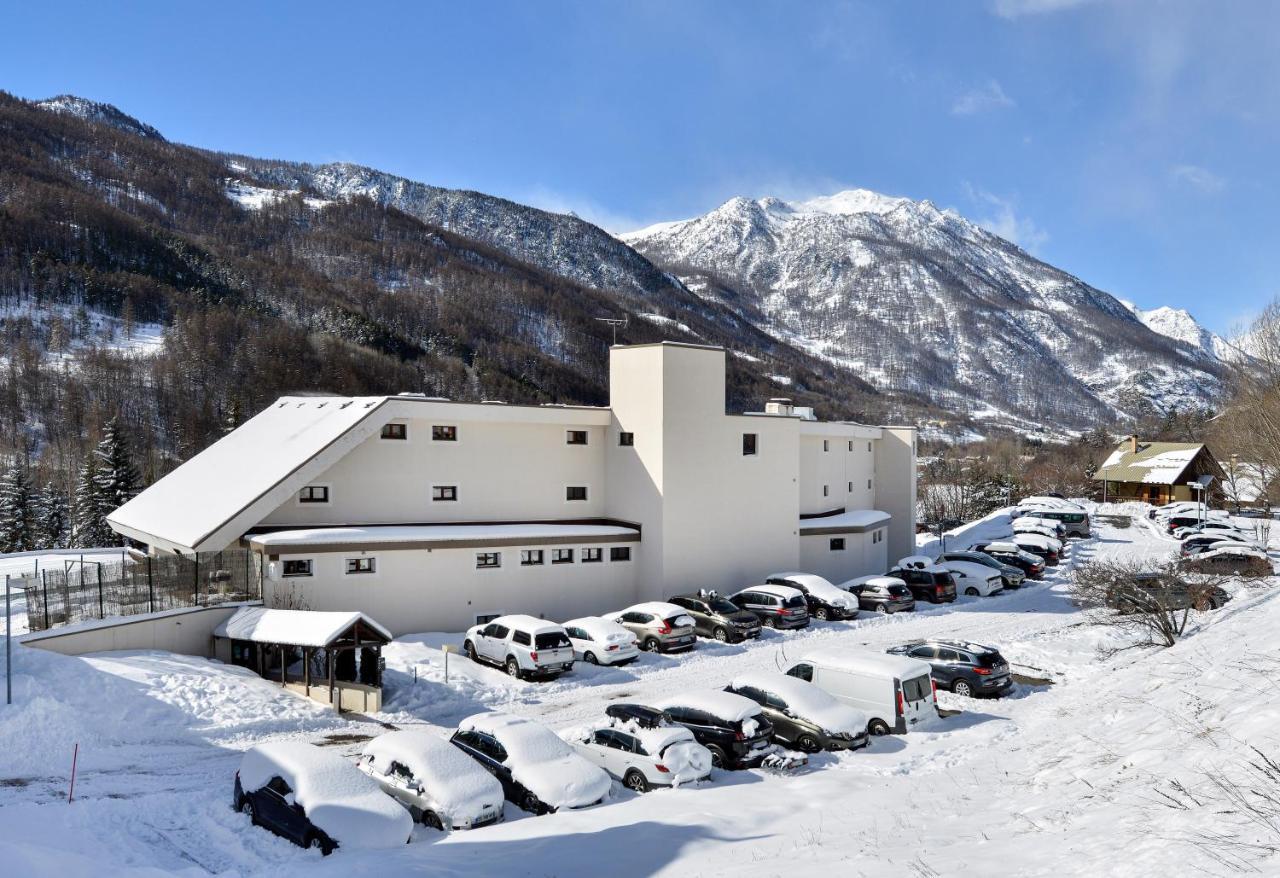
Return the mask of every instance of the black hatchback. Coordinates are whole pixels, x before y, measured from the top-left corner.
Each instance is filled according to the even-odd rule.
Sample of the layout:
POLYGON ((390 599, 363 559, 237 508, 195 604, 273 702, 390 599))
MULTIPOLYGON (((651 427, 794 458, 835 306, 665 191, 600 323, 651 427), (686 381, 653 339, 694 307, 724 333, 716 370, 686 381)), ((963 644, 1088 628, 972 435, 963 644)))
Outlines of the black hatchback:
POLYGON ((886 575, 902 580, 917 601, 922 600, 932 603, 954 602, 956 598, 956 583, 950 572, 936 567, 919 567, 911 565, 904 567, 895 567, 886 575))
POLYGON ((932 677, 938 685, 964 697, 999 696, 1013 691, 1014 685, 1008 663, 996 648, 962 641, 938 640, 918 640, 890 648, 886 652, 921 660, 930 664, 932 677))

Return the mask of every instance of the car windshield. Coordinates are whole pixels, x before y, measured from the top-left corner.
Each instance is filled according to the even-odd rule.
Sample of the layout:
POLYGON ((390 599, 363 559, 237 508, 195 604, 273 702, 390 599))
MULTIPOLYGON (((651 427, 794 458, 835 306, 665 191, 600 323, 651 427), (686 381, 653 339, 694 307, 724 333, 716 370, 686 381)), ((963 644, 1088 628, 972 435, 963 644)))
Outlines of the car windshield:
POLYGON ((797 608, 806 606, 804 599, 799 594, 791 597, 783 599, 783 606, 791 608, 797 608))
POLYGON ((928 675, 918 677, 909 679, 903 681, 903 691, 905 700, 909 702, 913 702, 925 699, 931 695, 932 689, 930 678, 928 675))
POLYGON ((708 603, 713 611, 719 613, 735 613, 739 611, 738 607, 727 599, 717 597, 711 599, 708 603))
POLYGON ((535 635, 535 644, 536 648, 545 650, 570 647, 571 643, 566 635, 560 632, 546 633, 535 635))
POLYGON ((887 590, 890 595, 901 598, 910 596, 911 592, 905 585, 893 585, 887 587, 887 590))

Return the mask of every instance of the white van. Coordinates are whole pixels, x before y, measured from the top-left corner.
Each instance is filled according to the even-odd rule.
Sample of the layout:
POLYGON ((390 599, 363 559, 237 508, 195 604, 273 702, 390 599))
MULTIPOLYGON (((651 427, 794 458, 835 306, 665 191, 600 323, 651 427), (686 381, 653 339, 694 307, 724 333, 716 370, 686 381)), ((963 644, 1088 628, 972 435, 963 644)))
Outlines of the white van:
POLYGON ((936 697, 929 664, 916 659, 853 649, 828 648, 811 651, 792 664, 784 673, 816 685, 843 703, 864 711, 870 718, 867 728, 870 734, 906 733, 924 718, 937 715, 936 697))

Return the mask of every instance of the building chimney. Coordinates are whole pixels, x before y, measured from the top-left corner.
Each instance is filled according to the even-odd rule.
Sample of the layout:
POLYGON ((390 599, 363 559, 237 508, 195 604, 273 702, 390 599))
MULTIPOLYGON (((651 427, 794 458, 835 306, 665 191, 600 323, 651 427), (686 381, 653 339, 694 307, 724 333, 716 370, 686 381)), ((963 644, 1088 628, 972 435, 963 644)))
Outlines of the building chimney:
POLYGON ((1139 441, 1139 437, 1135 434, 1130 437, 1130 453, 1135 454, 1138 452, 1139 441))

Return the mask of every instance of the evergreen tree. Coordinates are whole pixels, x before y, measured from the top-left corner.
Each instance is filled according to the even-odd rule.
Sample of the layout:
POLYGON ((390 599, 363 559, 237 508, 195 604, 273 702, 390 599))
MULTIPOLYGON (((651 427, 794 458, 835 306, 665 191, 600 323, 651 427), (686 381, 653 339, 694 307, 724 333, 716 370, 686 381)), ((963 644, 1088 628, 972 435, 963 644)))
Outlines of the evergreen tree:
POLYGON ((96 454, 89 454, 85 459, 78 478, 72 515, 72 533, 71 542, 73 547, 86 548, 109 546, 117 543, 119 539, 105 522, 105 514, 111 510, 104 510, 98 485, 99 468, 96 454))
POLYGON ((141 479, 128 447, 118 420, 114 417, 104 426, 104 436, 94 454, 97 460, 97 472, 94 481, 97 488, 97 504, 101 517, 105 516, 137 495, 141 489, 141 479))
POLYGON ((15 464, 8 470, 0 481, 0 553, 28 551, 36 548, 32 491, 25 471, 15 464))
POLYGON ((70 518, 67 497, 52 483, 48 483, 37 496, 35 506, 35 527, 37 544, 41 548, 62 548, 68 545, 70 518))

